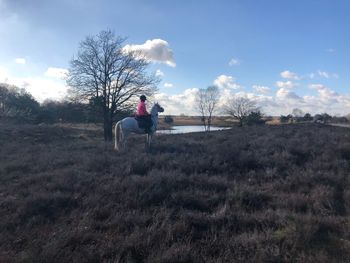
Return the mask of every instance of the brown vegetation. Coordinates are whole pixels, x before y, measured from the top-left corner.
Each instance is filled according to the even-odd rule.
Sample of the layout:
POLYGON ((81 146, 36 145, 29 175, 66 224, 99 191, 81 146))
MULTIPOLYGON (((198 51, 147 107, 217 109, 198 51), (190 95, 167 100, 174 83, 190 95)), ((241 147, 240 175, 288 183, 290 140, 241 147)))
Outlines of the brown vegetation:
POLYGON ((112 150, 112 146, 102 141, 102 130, 82 130, 62 127, 0 124, 0 262, 346 262, 350 257, 350 236, 349 225, 350 191, 348 177, 350 173, 350 135, 348 129, 310 124, 234 128, 230 130, 219 132, 158 136, 150 154, 143 151, 144 138, 137 137, 129 142, 129 151, 120 154, 112 150))

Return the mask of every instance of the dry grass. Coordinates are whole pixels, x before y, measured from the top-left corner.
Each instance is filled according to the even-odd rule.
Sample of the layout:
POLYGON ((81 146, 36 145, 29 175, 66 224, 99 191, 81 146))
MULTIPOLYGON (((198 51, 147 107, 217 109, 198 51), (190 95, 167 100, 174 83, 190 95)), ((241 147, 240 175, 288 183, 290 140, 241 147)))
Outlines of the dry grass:
POLYGON ((0 124, 0 262, 345 262, 349 259, 350 243, 349 221, 350 195, 349 179, 350 169, 350 131, 344 128, 309 124, 234 128, 229 131, 213 132, 209 134, 168 135, 158 136, 150 153, 145 153, 143 149, 144 138, 136 137, 129 143, 129 150, 123 153, 114 152, 111 145, 104 144, 100 130, 82 130, 62 127, 0 124))

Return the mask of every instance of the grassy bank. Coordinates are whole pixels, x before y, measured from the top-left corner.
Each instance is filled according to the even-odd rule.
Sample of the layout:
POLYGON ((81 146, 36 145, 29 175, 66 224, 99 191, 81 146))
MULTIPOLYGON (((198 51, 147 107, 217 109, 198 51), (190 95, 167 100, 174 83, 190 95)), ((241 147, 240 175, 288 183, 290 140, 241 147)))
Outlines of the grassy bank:
POLYGON ((109 144, 103 144, 101 131, 62 127, 0 124, 0 262, 234 262, 346 262, 350 256, 349 210, 350 206, 349 176, 350 172, 350 134, 347 128, 314 125, 310 124, 240 128, 206 134, 168 135, 158 136, 150 154, 143 151, 144 138, 136 137, 129 143, 129 150, 123 153, 116 153, 109 144))

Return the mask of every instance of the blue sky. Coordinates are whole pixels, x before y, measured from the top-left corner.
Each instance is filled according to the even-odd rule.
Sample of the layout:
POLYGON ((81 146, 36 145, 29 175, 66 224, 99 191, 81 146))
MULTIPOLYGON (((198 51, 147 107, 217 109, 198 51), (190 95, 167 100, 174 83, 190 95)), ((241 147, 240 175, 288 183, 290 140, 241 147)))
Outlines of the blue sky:
POLYGON ((341 114, 350 113, 350 76, 346 73, 350 67, 350 35, 348 34, 350 1, 332 0, 278 0, 184 1, 152 1, 130 0, 126 1, 64 0, 59 1, 31 0, 0 0, 0 80, 24 87, 41 101, 47 98, 62 98, 65 93, 64 81, 59 79, 60 71, 68 69, 70 60, 78 48, 79 42, 89 35, 97 34, 100 30, 111 29, 118 35, 127 37, 126 43, 133 47, 146 48, 162 50, 170 56, 157 57, 158 53, 154 53, 150 70, 161 72, 162 78, 156 99, 168 106, 168 113, 175 114, 179 113, 195 114, 195 109, 193 104, 196 90, 216 83, 223 94, 220 100, 223 105, 229 97, 245 96, 257 101, 262 110, 268 114, 287 114, 297 107, 307 112, 315 113, 327 111, 333 114, 341 114))

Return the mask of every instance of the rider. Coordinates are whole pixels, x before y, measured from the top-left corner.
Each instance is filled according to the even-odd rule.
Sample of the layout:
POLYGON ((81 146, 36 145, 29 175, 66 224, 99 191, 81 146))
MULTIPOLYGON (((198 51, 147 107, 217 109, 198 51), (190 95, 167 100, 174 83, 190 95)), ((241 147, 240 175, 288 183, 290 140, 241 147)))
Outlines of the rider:
POLYGON ((136 118, 140 121, 141 125, 141 127, 144 126, 146 132, 149 132, 152 125, 151 115, 147 112, 145 103, 146 99, 146 97, 145 95, 141 95, 140 98, 140 100, 138 104, 136 118))
POLYGON ((146 102, 146 97, 145 95, 141 95, 140 98, 140 102, 138 103, 137 112, 137 116, 145 116, 149 115, 149 114, 146 109, 145 100, 146 102))

